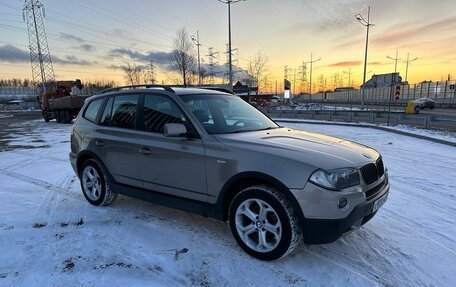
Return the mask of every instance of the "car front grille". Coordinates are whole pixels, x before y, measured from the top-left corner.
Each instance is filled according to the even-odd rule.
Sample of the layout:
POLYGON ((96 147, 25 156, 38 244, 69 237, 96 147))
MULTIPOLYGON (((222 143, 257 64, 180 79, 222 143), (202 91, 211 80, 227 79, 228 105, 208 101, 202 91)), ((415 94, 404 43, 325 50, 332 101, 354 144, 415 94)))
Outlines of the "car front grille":
POLYGON ((386 184, 387 183, 387 179, 385 179, 385 180, 373 188, 367 191, 366 190, 365 196, 366 194, 366 200, 368 200, 368 201, 373 198, 377 196, 381 190, 386 184))
POLYGON ((379 158, 374 165, 374 163, 367 164, 360 169, 363 179, 367 185, 369 185, 373 183, 383 176, 384 172, 384 166, 381 158, 379 158))

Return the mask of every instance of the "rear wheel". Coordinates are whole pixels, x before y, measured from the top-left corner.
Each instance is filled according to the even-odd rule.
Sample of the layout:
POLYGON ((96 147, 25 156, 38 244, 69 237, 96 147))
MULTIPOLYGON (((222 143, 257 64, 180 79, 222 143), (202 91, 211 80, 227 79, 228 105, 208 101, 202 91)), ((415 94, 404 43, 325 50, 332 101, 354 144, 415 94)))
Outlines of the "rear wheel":
POLYGON ((65 123, 70 123, 71 121, 71 116, 69 111, 63 111, 61 112, 62 118, 62 122, 65 123))
POLYGON ((112 192, 110 188, 108 180, 99 164, 93 159, 90 159, 85 161, 81 167, 79 174, 80 176, 81 187, 84 195, 88 202, 94 205, 99 206, 104 206, 109 205, 115 201, 117 197, 117 193, 112 192))
POLYGON ((290 203, 282 193, 278 192, 275 188, 265 185, 255 185, 247 188, 241 191, 233 200, 230 207, 229 214, 230 227, 233 235, 240 246, 250 255, 261 260, 275 260, 285 256, 293 251, 300 241, 301 237, 301 233, 297 217, 290 203))
POLYGON ((61 118, 61 114, 60 111, 55 111, 55 115, 56 121, 57 123, 61 123, 62 122, 61 118))
POLYGON ((72 121, 72 116, 70 112, 71 111, 66 111, 66 115, 67 123, 71 123, 72 121))

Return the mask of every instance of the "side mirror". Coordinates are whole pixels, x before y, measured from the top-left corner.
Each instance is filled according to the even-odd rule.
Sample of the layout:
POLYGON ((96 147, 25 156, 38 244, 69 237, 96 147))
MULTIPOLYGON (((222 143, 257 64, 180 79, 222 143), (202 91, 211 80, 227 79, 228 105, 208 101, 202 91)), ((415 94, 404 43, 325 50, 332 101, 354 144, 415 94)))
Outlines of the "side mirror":
POLYGON ((164 127, 164 136, 169 137, 177 137, 185 135, 187 132, 186 126, 180 123, 166 123, 164 127))

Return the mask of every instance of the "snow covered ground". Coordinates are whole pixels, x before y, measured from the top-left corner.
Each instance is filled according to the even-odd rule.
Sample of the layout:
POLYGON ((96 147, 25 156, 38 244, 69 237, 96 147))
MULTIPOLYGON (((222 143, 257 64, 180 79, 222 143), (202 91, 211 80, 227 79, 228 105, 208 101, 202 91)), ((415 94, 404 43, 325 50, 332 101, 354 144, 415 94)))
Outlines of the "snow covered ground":
POLYGON ((25 125, 12 128, 8 144, 13 150, 0 153, 0 286, 456 286, 456 182, 456 151, 452 147, 377 130, 354 127, 286 123, 286 126, 343 137, 375 147, 382 153, 390 174, 392 188, 387 202, 367 225, 332 244, 316 246, 301 245, 295 253, 280 261, 267 263, 252 259, 237 246, 226 224, 218 221, 121 196, 111 207, 95 207, 88 204, 80 191, 79 183, 68 162, 69 138, 70 125, 34 121, 25 125))
MULTIPOLYGON (((452 131, 444 130, 426 129, 418 127, 411 126, 405 125, 387 126, 386 124, 375 124, 364 122, 360 122, 359 124, 370 126, 378 126, 389 129, 401 131, 409 133, 442 140, 450 142, 456 143, 456 132, 452 131)), ((350 123, 344 122, 317 120, 307 119, 303 120, 299 119, 274 118, 275 121, 280 122, 284 125, 288 125, 289 122, 315 123, 319 123, 334 124, 334 125, 341 124, 355 124, 357 123, 349 122, 350 123)))

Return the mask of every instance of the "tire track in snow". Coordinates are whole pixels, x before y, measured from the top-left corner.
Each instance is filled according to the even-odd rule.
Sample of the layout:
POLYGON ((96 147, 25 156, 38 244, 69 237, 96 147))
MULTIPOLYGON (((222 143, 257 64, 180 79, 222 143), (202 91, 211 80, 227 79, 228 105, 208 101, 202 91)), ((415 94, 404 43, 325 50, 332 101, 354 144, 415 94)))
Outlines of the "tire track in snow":
MULTIPOLYGON (((409 230, 410 234, 416 233, 420 236, 432 242, 453 254, 456 259, 456 252, 444 244, 439 242, 427 235, 423 232, 416 228, 413 229, 408 226, 410 225, 402 225, 401 228, 409 230)), ((390 220, 390 221, 395 222, 398 217, 411 223, 417 227, 423 229, 424 225, 420 224, 419 223, 396 212, 387 208, 384 210, 392 214, 393 216, 383 213, 382 215, 390 220)), ((446 239, 452 239, 444 235, 441 236, 445 238, 446 239)))
POLYGON ((11 171, 1 168, 0 169, 0 173, 6 176, 8 176, 18 180, 24 182, 31 184, 49 191, 55 192, 65 196, 73 198, 73 199, 82 200, 82 198, 74 193, 70 192, 66 192, 60 187, 45 181, 27 176, 22 174, 11 171))

